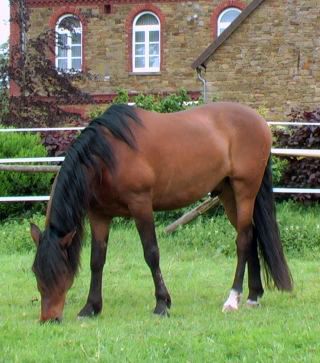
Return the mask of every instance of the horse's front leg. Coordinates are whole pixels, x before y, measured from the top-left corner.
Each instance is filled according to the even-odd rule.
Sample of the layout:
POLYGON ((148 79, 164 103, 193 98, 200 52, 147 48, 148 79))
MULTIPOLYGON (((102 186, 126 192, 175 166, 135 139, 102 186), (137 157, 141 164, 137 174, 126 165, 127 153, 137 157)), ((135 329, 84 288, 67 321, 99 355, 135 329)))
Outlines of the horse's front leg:
POLYGON ((91 243, 91 257, 90 261, 91 273, 91 277, 90 288, 86 304, 81 310, 78 315, 80 317, 90 317, 96 315, 100 313, 102 309, 102 279, 103 269, 105 262, 106 258, 109 229, 110 221, 100 220, 91 215, 89 217, 90 221, 92 238, 91 243))
POLYGON ((147 198, 146 199, 136 200, 134 204, 130 206, 130 210, 135 221, 137 229, 138 230, 143 247, 145 261, 148 265, 151 271, 155 287, 156 306, 154 310, 154 314, 164 315, 168 315, 168 310, 171 306, 171 298, 165 285, 160 268, 160 257, 155 230, 151 200, 147 198))

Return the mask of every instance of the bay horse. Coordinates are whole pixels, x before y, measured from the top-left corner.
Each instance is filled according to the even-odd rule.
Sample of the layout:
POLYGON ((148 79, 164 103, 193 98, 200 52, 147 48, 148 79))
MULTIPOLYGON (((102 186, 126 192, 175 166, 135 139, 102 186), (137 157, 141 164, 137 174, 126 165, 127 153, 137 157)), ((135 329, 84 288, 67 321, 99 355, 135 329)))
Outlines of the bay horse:
POLYGON ((251 108, 232 102, 217 102, 170 114, 161 114, 126 105, 113 105, 104 113, 93 120, 70 147, 52 189, 50 201, 48 205, 44 233, 35 225, 31 223, 31 235, 37 247, 33 268, 41 298, 41 310, 40 321, 61 321, 67 292, 71 286, 79 267, 85 216, 89 219, 92 237, 91 246, 91 281, 87 302, 79 313, 79 317, 94 316, 102 311, 102 273, 106 257, 109 229, 112 218, 118 216, 133 217, 142 243, 145 260, 151 271, 154 282, 156 303, 154 314, 166 315, 171 305, 171 299, 163 278, 159 263, 159 255, 153 215, 153 211, 178 209, 198 200, 209 194, 220 198, 230 222, 236 230, 237 264, 230 294, 223 306, 224 311, 239 309, 246 264, 248 268, 248 281, 249 293, 247 302, 248 306, 256 306, 264 291, 261 279, 259 259, 263 262, 267 276, 266 284, 272 283, 280 290, 291 290, 293 283, 283 252, 276 220, 270 164, 271 133, 265 120, 251 108))

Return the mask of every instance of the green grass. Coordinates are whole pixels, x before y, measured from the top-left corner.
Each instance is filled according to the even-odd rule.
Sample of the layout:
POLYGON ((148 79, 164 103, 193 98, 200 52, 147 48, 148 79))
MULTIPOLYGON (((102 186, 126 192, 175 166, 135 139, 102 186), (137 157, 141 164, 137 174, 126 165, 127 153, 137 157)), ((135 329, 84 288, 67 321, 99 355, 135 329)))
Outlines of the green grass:
MULTIPOLYGON (((222 254, 225 256, 235 256, 235 247, 234 240, 236 235, 233 228, 223 213, 222 207, 212 210, 189 224, 180 228, 178 232, 168 236, 164 234, 164 226, 172 222, 181 215, 181 211, 167 213, 161 212, 156 214, 156 219, 157 231, 159 238, 167 240, 172 244, 179 245, 183 248, 190 246, 197 248, 208 246, 218 254, 222 254)), ((280 228, 282 241, 287 253, 294 257, 309 256, 316 254, 320 254, 320 223, 319 219, 320 211, 320 205, 316 204, 308 206, 304 206, 291 202, 284 202, 277 205, 278 215, 277 213, 280 228)), ((43 229, 44 227, 44 216, 37 214, 31 218, 11 219, 0 224, 0 254, 15 254, 16 252, 23 253, 33 251, 34 247, 33 243, 30 237, 30 231, 29 221, 36 223, 43 229)), ((125 226, 131 227, 133 223, 122 220, 114 223, 113 229, 121 229, 125 226)))
MULTIPOLYGON (((30 269, 33 258, 33 252, 12 252, 0 255, 0 362, 264 362, 320 362, 320 316, 319 312, 320 290, 320 254, 298 259, 292 255, 289 262, 295 281, 295 291, 291 294, 285 294, 274 291, 266 291, 261 308, 249 309, 244 306, 237 312, 225 314, 220 311, 232 282, 235 265, 234 257, 228 257, 209 243, 193 243, 194 239, 203 233, 204 224, 200 221, 168 238, 160 232, 161 263, 163 274, 173 302, 170 318, 160 318, 153 315, 154 302, 154 289, 151 275, 143 259, 142 249, 137 234, 130 225, 125 228, 116 227, 111 234, 107 262, 104 275, 104 306, 102 314, 98 318, 79 320, 75 317, 86 301, 90 277, 89 264, 89 248, 85 247, 82 255, 83 267, 68 296, 63 323, 59 325, 38 325, 40 306, 35 280, 30 269)), ((22 235, 28 229, 23 222, 18 229, 22 235)), ((224 236, 213 228, 211 238, 224 236)), ((231 240, 234 236, 226 235, 225 239, 231 240)), ((245 288, 244 301, 248 292, 245 288)))

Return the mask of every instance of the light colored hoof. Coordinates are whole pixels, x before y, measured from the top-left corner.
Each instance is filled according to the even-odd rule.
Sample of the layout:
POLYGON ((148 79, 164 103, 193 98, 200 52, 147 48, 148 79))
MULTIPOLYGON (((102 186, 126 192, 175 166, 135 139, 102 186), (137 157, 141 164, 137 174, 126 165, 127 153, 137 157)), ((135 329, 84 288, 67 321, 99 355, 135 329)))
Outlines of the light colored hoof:
POLYGON ((222 311, 222 312, 226 313, 224 312, 231 312, 236 311, 238 310, 238 306, 228 305, 230 304, 224 304, 222 311))
POLYGON ((246 306, 249 308, 256 308, 260 307, 260 305, 259 301, 255 301, 248 299, 246 303, 246 306))
POLYGON ((222 312, 226 312, 237 311, 239 308, 241 298, 241 294, 234 290, 231 290, 228 298, 224 304, 223 307, 222 312))

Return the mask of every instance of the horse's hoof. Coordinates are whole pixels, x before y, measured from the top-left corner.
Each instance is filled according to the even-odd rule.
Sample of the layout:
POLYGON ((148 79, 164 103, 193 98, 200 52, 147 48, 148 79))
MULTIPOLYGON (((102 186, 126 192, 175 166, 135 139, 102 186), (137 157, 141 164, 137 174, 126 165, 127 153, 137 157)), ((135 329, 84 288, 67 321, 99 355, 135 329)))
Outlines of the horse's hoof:
POLYGON ((239 307, 241 298, 241 294, 235 290, 232 289, 226 302, 224 303, 222 311, 223 312, 237 311, 239 307))
POLYGON ((223 312, 231 312, 236 311, 238 310, 238 306, 237 305, 225 304, 224 305, 222 311, 223 312))
POLYGON ((255 301, 250 299, 248 299, 246 303, 246 306, 249 308, 256 308, 260 307, 260 305, 259 301, 255 301))
POLYGON ((94 313, 94 311, 90 311, 82 309, 78 314, 78 316, 77 314, 78 319, 89 318, 93 317, 97 314, 94 313))
POLYGON ((80 319, 82 318, 93 317, 99 314, 101 310, 102 309, 95 309, 92 304, 87 304, 78 314, 78 318, 80 319))
POLYGON ((170 315, 168 310, 167 303, 163 301, 159 301, 156 306, 154 310, 154 314, 161 316, 165 316, 169 317, 170 315))

